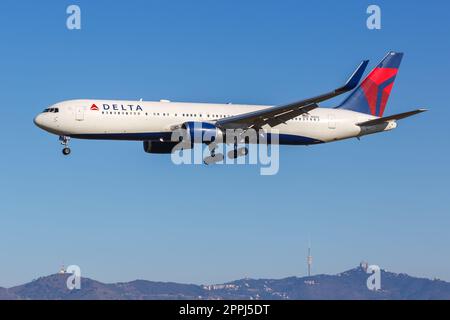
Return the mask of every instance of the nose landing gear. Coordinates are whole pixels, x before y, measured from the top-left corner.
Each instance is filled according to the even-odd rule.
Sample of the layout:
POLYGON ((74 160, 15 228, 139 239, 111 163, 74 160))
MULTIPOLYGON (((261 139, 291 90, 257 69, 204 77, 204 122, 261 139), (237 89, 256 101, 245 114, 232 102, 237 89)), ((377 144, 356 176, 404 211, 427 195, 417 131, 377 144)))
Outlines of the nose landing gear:
POLYGON ((59 140, 64 147, 62 151, 63 155, 67 156, 68 155, 71 153, 71 149, 68 146, 68 142, 69 144, 70 137, 65 136, 61 136, 60 135, 59 140))

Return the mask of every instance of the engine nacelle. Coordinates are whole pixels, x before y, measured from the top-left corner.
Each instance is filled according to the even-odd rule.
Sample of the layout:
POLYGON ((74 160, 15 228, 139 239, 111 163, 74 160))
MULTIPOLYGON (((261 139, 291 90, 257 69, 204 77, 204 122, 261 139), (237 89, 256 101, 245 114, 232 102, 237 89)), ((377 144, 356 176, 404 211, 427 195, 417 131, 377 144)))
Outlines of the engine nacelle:
POLYGON ((168 141, 169 142, 151 141, 144 141, 143 143, 144 151, 147 153, 168 154, 172 153, 173 148, 178 144, 178 142, 174 142, 168 141))
POLYGON ((207 142, 205 143, 216 141, 223 141, 223 134, 222 130, 215 126, 214 124, 206 122, 185 122, 181 127, 186 130, 192 144, 193 143, 202 143, 207 142))

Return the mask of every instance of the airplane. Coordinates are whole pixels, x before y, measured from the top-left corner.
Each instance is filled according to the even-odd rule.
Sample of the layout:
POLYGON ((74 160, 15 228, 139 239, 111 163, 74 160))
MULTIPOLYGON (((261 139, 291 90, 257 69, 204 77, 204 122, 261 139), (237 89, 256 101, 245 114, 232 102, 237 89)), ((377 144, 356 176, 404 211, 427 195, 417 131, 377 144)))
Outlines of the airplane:
MULTIPOLYGON (((143 142, 144 151, 148 153, 172 153, 178 142, 171 139, 174 130, 181 128, 187 131, 190 136, 207 133, 214 137, 225 136, 233 131, 245 132, 251 129, 266 132, 273 128, 278 130, 278 145, 311 145, 330 142, 392 130, 397 127, 398 120, 426 111, 426 109, 419 109, 387 116, 383 116, 403 56, 401 52, 389 51, 359 85, 369 61, 365 60, 361 62, 344 85, 332 91, 310 98, 278 106, 233 104, 220 104, 173 102, 164 99, 158 102, 114 100, 84 99, 62 101, 50 106, 34 118, 34 123, 40 128, 58 136, 63 146, 63 154, 68 155, 72 152, 68 146, 70 138, 108 140, 127 140, 143 142), (340 104, 332 108, 321 108, 318 104, 352 90, 352 92, 340 104)), ((193 143, 206 143, 210 148, 210 156, 203 160, 207 165, 222 160, 224 155, 215 153, 216 145, 213 139, 206 141, 196 139, 193 143)), ((236 148, 239 139, 235 139, 233 152, 227 153, 231 159, 248 154, 248 148, 236 148)))

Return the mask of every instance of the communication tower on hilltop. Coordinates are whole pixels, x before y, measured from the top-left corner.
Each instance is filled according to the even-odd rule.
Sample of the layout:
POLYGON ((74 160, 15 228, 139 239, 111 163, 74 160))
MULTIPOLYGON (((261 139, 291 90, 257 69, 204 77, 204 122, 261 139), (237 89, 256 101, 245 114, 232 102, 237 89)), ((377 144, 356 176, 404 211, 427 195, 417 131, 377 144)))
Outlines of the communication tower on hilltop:
POLYGON ((311 251, 311 245, 309 240, 308 251, 307 261, 308 269, 308 277, 312 276, 311 275, 312 258, 311 251))

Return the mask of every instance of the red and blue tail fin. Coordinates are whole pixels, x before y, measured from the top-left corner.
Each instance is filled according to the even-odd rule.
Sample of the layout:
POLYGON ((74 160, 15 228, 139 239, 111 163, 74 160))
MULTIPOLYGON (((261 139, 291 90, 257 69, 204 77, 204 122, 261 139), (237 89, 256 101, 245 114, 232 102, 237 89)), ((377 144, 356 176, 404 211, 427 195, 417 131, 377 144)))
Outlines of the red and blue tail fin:
POLYGON ((383 59, 368 75, 363 81, 337 108, 345 109, 363 113, 370 114, 375 116, 382 117, 390 94, 404 53, 401 53, 390 51, 383 59))

